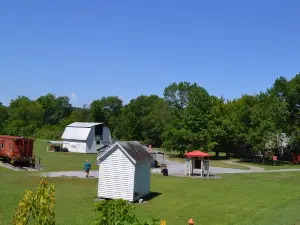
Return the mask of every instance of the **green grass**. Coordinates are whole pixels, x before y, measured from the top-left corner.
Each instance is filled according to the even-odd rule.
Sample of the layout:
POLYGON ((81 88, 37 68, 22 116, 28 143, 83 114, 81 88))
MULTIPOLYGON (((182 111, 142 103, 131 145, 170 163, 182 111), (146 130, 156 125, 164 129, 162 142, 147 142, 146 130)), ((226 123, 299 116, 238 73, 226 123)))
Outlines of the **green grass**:
MULTIPOLYGON (((187 220, 191 217, 195 220, 196 224, 233 225, 231 224, 244 225, 252 224, 261 225, 283 225, 281 224, 289 225, 296 224, 300 222, 299 206, 300 202, 300 196, 298 193, 298 188, 300 184, 300 173, 293 172, 280 173, 239 174, 231 175, 222 175, 222 178, 217 180, 208 180, 172 177, 166 177, 158 175, 152 176, 151 185, 151 190, 162 194, 144 204, 136 204, 136 213, 141 220, 148 220, 152 216, 156 218, 163 218, 167 220, 167 224, 176 225, 180 225, 187 224, 187 220)), ((93 205, 97 190, 97 179, 79 179, 53 178, 48 181, 56 186, 56 220, 58 225, 73 225, 92 224, 96 216, 93 205)), ((13 212, 19 201, 23 197, 25 189, 35 190, 40 180, 40 178, 28 172, 8 172, 0 171, 0 178, 1 182, 0 189, 0 208, 3 214, 3 224, 9 224, 13 212)))
POLYGON ((42 159, 41 163, 43 168, 43 171, 66 171, 79 170, 83 170, 83 166, 85 162, 85 160, 89 160, 92 164, 92 169, 96 169, 99 168, 95 165, 97 156, 96 154, 82 154, 78 153, 62 152, 47 152, 47 143, 46 141, 42 141, 37 140, 35 143, 34 150, 34 154, 42 159))

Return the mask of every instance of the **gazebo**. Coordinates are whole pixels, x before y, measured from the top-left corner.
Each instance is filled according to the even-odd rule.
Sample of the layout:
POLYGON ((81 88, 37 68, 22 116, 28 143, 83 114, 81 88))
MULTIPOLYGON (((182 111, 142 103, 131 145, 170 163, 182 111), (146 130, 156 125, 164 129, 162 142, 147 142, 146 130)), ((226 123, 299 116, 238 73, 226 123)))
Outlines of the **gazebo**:
POLYGON ((197 150, 194 151, 190 152, 189 152, 184 155, 187 157, 187 158, 185 162, 185 175, 187 175, 192 176, 194 173, 194 169, 200 169, 200 177, 204 177, 206 171, 206 175, 209 176, 209 158, 211 155, 201 151, 197 150))

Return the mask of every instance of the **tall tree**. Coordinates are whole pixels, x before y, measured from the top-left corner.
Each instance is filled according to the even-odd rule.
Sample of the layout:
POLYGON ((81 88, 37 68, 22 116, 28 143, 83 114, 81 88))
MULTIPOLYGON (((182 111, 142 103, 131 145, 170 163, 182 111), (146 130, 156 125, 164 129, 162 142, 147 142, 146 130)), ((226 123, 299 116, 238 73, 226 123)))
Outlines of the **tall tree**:
POLYGON ((60 123, 62 119, 67 117, 71 114, 72 110, 72 106, 69 102, 69 98, 67 96, 63 96, 56 98, 55 94, 47 94, 47 95, 39 97, 36 101, 41 105, 44 110, 44 123, 47 125, 56 125, 60 123))
POLYGON ((8 115, 9 117, 6 124, 4 131, 8 134, 13 135, 32 136, 39 127, 43 126, 43 113, 44 115, 43 109, 41 105, 35 101, 33 101, 28 98, 24 96, 21 96, 16 99, 11 101, 10 105, 8 109, 8 115))
POLYGON ((7 108, 0 102, 0 135, 3 131, 5 122, 8 118, 7 108))
POLYGON ((174 83, 167 87, 164 92, 164 97, 170 108, 172 113, 172 118, 163 135, 164 143, 163 145, 166 150, 176 150, 182 153, 186 150, 191 150, 197 148, 201 148, 204 150, 210 150, 212 142, 208 127, 209 117, 212 107, 212 100, 206 90, 195 83, 191 84, 187 82, 181 82, 178 84, 174 83))
POLYGON ((118 139, 131 140, 138 140, 144 142, 155 144, 154 138, 150 130, 146 129, 148 128, 146 123, 150 120, 149 116, 151 112, 155 111, 155 109, 160 99, 158 96, 154 95, 146 96, 142 95, 130 101, 127 105, 123 107, 122 112, 119 118, 118 117, 118 122, 114 133, 118 139), (148 117, 148 119, 144 118, 148 117))
POLYGON ((92 102, 90 107, 91 119, 94 121, 100 122, 104 122, 112 131, 115 129, 117 121, 118 116, 121 114, 121 110, 123 105, 123 101, 116 96, 110 96, 106 97, 103 97, 100 99, 92 102))

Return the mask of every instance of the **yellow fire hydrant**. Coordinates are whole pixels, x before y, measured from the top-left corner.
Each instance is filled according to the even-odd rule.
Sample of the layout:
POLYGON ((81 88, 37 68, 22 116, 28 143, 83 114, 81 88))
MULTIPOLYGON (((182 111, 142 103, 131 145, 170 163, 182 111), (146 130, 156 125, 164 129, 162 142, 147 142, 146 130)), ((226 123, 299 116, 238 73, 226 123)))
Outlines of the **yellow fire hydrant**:
POLYGON ((166 220, 161 220, 160 223, 160 225, 166 225, 166 220))
POLYGON ((194 222, 192 218, 188 220, 188 225, 194 225, 194 222))

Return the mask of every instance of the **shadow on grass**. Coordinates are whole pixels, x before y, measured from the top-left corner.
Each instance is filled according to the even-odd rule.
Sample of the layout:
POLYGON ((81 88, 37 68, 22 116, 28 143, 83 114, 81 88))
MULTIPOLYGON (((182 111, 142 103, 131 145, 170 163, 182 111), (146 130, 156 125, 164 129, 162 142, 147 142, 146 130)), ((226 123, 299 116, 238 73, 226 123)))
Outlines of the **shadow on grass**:
POLYGON ((150 201, 155 198, 161 195, 162 195, 162 193, 156 192, 149 192, 151 193, 146 196, 142 198, 144 199, 142 200, 146 201, 150 201))

